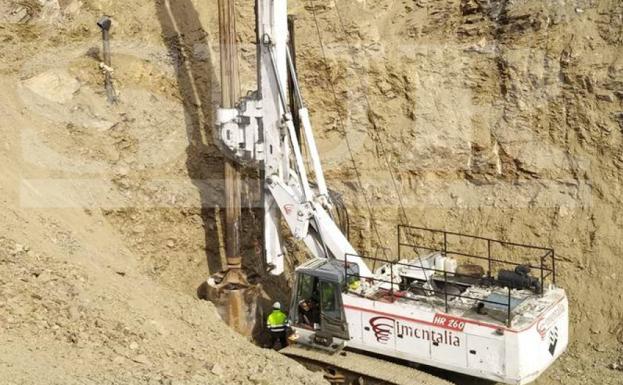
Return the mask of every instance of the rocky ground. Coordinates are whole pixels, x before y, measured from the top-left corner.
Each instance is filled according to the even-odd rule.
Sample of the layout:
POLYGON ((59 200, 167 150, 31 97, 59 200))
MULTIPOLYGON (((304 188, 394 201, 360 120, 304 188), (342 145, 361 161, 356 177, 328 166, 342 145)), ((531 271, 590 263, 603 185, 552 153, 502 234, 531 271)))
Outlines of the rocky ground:
MULTIPOLYGON (((222 159, 211 138, 212 111, 218 100, 218 53, 216 1, 2 0, 0 6, 1 141, 0 216, 0 379, 9 384, 275 383, 286 374, 289 383, 318 383, 322 378, 271 352, 257 348, 223 327, 210 304, 196 299, 196 289, 210 272, 219 271, 222 259, 222 159), (120 104, 108 107, 103 93, 99 33, 95 20, 104 13, 113 17, 113 68, 120 104)), ((298 65, 331 188, 342 194, 351 212, 351 238, 358 249, 374 255, 380 247, 393 248, 395 223, 409 223, 555 247, 561 285, 567 288, 571 302, 571 348, 537 384, 623 384, 623 300, 618 282, 622 277, 623 61, 623 7, 619 1, 401 0, 290 1, 291 12, 297 16, 298 65)), ((253 10, 248 1, 238 1, 243 91, 253 87, 253 10)), ((245 209, 246 256, 253 259, 257 242, 257 210, 245 209)), ((254 183, 248 183, 245 205, 255 205, 254 183)), ((455 378, 456 383, 480 383, 474 380, 455 378)), ((288 277, 271 286, 287 286, 288 277)), ((269 293, 282 301, 288 295, 269 293)), ((293 252, 290 265, 301 255, 293 252)))

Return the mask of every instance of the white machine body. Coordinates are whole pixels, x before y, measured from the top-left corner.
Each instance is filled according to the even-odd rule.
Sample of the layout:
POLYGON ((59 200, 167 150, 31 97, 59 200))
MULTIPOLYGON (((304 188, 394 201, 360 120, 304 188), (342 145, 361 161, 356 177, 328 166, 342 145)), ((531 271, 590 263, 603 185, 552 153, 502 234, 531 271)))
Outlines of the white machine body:
POLYGON ((487 379, 508 384, 526 384, 536 379, 565 351, 568 343, 568 303, 563 291, 559 289, 551 292, 543 302, 543 309, 539 315, 530 321, 508 327, 494 323, 484 322, 456 315, 432 311, 431 307, 426 307, 402 303, 388 303, 368 300, 349 293, 343 297, 350 338, 346 346, 358 349, 487 379))
MULTIPOLYGON (((566 350, 568 343, 568 301, 564 290, 551 285, 539 293, 525 289, 512 289, 495 285, 487 286, 467 285, 461 295, 444 293, 451 297, 446 303, 442 290, 439 295, 429 292, 415 294, 411 289, 401 290, 401 283, 421 264, 419 259, 392 264, 388 263, 375 271, 374 278, 362 278, 355 288, 342 284, 349 282, 340 271, 341 260, 332 274, 328 264, 312 260, 298 268, 296 293, 291 305, 291 316, 298 343, 320 349, 337 351, 344 348, 386 356, 392 360, 398 359, 410 363, 418 363, 507 384, 528 384, 538 377, 566 350), (313 287, 320 287, 319 299, 320 317, 307 325, 303 320, 298 305, 314 296, 315 290, 305 292, 306 282, 314 282, 313 287), (335 281, 340 291, 338 300, 343 311, 331 313, 331 304, 325 310, 325 290, 322 285, 335 281), (513 307, 508 319, 503 299, 488 303, 488 313, 479 314, 474 310, 481 301, 486 302, 492 298, 508 298, 513 307), (394 271, 394 283, 387 285, 388 269, 391 264, 394 271), (334 327, 342 321, 342 328, 334 327)), ((436 270, 432 275, 428 272, 428 280, 441 282, 448 277, 436 270)))

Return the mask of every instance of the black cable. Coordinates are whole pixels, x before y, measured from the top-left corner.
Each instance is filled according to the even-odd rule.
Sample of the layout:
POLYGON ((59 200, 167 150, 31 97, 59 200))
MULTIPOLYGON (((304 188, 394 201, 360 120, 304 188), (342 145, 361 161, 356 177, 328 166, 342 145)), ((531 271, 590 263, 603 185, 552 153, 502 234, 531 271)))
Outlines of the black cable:
MULTIPOLYGON (((349 240, 350 236, 350 221, 346 204, 345 204, 341 194, 334 190, 328 189, 329 199, 332 204, 335 213, 329 212, 330 217, 335 220, 335 216, 337 216, 337 223, 339 227, 349 240)), ((318 186, 316 182, 310 181, 309 183, 311 188, 317 190, 318 186)))

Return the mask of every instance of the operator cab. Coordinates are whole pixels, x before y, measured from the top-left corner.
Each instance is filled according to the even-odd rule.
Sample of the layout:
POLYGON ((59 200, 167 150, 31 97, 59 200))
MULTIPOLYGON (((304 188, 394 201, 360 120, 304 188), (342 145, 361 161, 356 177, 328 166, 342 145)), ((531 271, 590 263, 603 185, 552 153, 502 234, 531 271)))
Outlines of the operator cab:
POLYGON ((343 261, 320 259, 314 259, 304 264, 296 270, 296 289, 293 294, 291 317, 292 323, 299 336, 298 343, 333 349, 343 346, 343 341, 349 340, 349 332, 342 299, 342 293, 346 287, 346 277, 358 276, 358 266, 354 264, 345 265, 343 261))

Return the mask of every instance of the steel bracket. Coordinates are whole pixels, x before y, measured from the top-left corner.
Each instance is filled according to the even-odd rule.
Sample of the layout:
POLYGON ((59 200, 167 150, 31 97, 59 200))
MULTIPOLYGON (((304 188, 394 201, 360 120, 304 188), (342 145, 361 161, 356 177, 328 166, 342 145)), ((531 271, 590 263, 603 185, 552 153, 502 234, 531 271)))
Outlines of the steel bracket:
POLYGON ((216 124, 218 128, 218 139, 222 145, 233 158, 240 163, 247 164, 258 164, 264 160, 263 118, 262 101, 255 92, 242 98, 235 108, 218 108, 216 116, 216 124))

